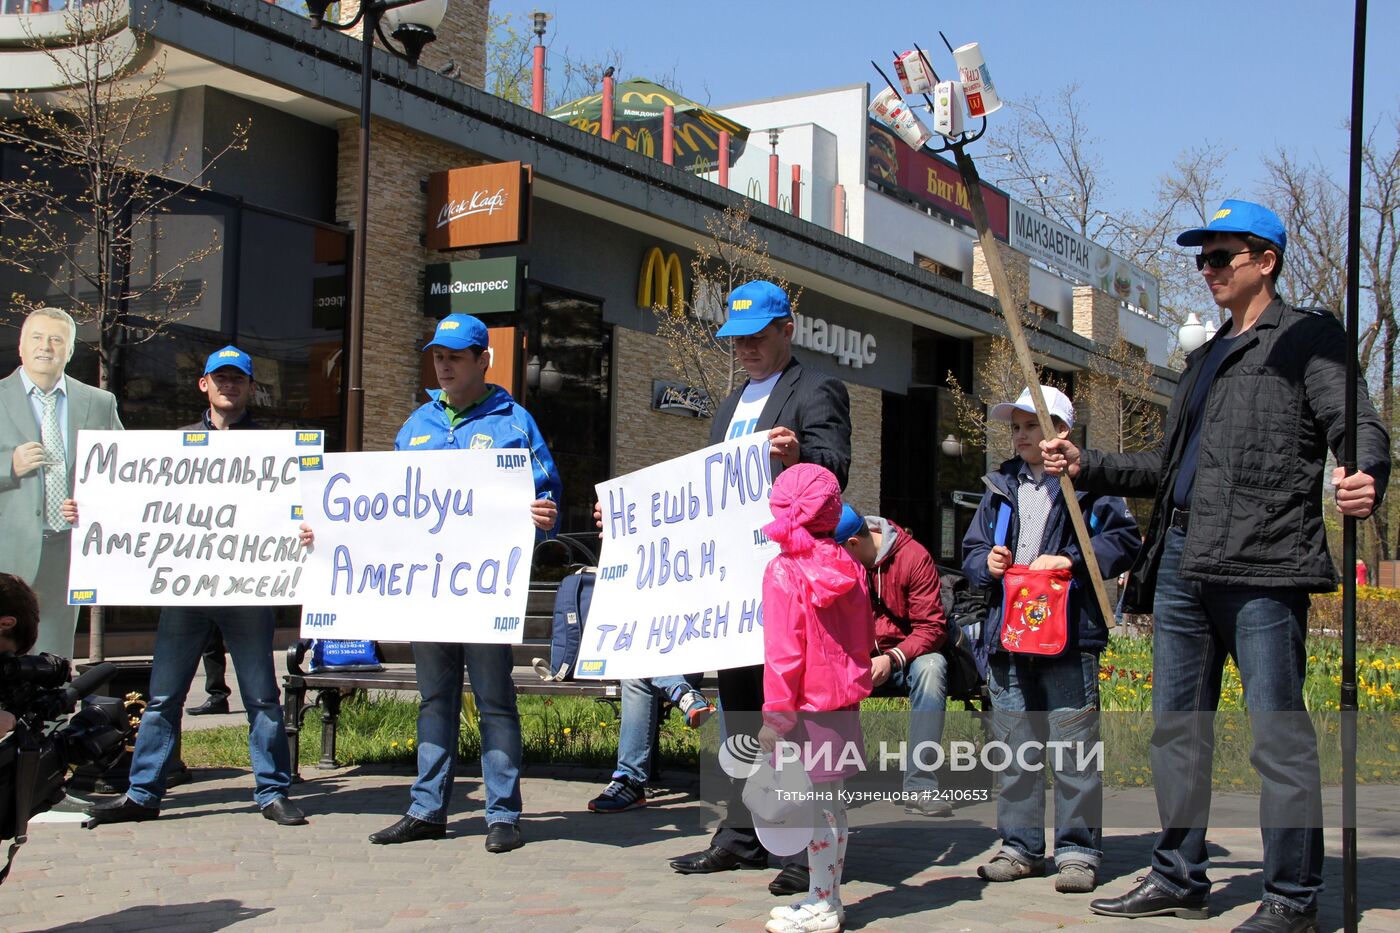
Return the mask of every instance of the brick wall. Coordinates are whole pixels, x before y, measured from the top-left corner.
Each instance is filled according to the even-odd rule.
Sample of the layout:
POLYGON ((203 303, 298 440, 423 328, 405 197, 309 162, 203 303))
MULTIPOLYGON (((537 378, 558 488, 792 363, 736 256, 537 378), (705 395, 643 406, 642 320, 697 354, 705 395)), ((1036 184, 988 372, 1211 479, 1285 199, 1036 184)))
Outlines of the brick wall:
MULTIPOLYGON (((664 365, 665 343, 660 337, 621 327, 614 328, 614 408, 613 475, 621 475, 706 446, 711 423, 708 419, 683 418, 651 409, 653 379, 673 380, 677 377, 664 365)), ((852 413, 852 468, 846 496, 866 509, 878 509, 880 490, 881 422, 881 390, 848 384, 852 413)))
POLYGON ((852 438, 852 463, 845 498, 864 512, 876 512, 880 509, 882 437, 882 394, 879 389, 847 383, 851 404, 852 438))
MULTIPOLYGON (((452 61, 457 67, 454 78, 477 87, 484 87, 487 33, 489 22, 489 0, 450 0, 443 22, 436 31, 436 39, 425 47, 420 57, 420 67, 439 71, 452 61)), ((350 21, 358 12, 360 7, 359 0, 340 0, 340 22, 350 21)), ((348 33, 358 37, 361 33, 361 24, 348 33)))
POLYGON ((690 418, 651 410, 653 379, 674 380, 676 376, 665 366, 666 346, 663 338, 622 327, 615 327, 613 343, 615 380, 614 387, 614 408, 613 475, 621 475, 706 446, 711 423, 710 419, 690 418))
MULTIPOLYGON (((363 364, 365 396, 365 450, 391 449, 396 432, 411 411, 425 400, 420 394, 421 347, 432 331, 434 322, 422 314, 422 271, 426 263, 466 258, 471 254, 430 252, 418 244, 425 227, 426 197, 419 183, 434 171, 460 166, 478 164, 481 160, 456 147, 433 141, 389 123, 376 120, 372 126, 369 188, 363 364)), ((354 227, 358 178, 358 125, 354 119, 339 124, 340 136, 336 212, 340 221, 354 227)))

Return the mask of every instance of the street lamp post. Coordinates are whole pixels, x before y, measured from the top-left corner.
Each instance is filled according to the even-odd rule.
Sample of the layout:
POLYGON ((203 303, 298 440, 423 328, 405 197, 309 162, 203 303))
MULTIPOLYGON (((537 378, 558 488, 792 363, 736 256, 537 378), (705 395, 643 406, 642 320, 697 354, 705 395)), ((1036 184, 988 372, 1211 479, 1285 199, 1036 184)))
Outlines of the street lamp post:
POLYGON ((348 342, 346 417, 346 451, 358 451, 363 447, 364 409, 363 364, 365 280, 369 175, 370 117, 374 37, 378 36, 385 49, 415 67, 423 48, 437 37, 435 32, 445 15, 448 0, 364 0, 353 19, 345 23, 337 23, 324 19, 331 0, 306 0, 307 8, 316 28, 326 27, 339 31, 349 31, 363 20, 359 135, 358 196, 351 276, 351 296, 347 338, 348 342), (394 48, 390 36, 401 44, 402 50, 394 48))

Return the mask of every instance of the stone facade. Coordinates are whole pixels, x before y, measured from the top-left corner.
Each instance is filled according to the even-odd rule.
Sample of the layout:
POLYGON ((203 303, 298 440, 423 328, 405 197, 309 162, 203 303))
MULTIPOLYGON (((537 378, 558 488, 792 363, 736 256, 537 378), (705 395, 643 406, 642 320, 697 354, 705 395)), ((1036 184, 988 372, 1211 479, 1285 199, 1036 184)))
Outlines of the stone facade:
POLYGON ((882 392, 874 388, 846 383, 850 395, 852 430, 852 464, 847 487, 844 493, 845 498, 858 508, 870 513, 880 509, 881 497, 882 415, 882 392))
POLYGON ((1119 336, 1118 318, 1120 305, 1119 299, 1091 286, 1076 286, 1073 291, 1073 332, 1102 344, 1111 345, 1116 342, 1119 336))
MULTIPOLYGON (((486 42, 489 25, 489 0, 451 0, 442 23, 436 31, 436 39, 425 47, 420 58, 420 67, 440 71, 450 63, 457 65, 452 77, 476 87, 484 87, 485 81, 486 42)), ((359 0, 341 0, 339 20, 346 23, 356 15, 360 8, 359 0)), ((361 35, 361 23, 348 33, 357 37, 361 35)))
MULTIPOLYGON (((674 380, 662 361, 666 355, 664 340, 656 336, 622 327, 614 328, 613 475, 622 475, 707 445, 711 421, 654 411, 651 407, 653 379, 674 380)), ((880 501, 880 473, 882 393, 877 389, 847 383, 852 417, 852 469, 845 497, 866 509, 877 509, 880 501)))
MULTIPOLYGON (((419 245, 425 228, 426 198, 420 183, 435 171, 478 164, 483 160, 461 149, 406 130, 395 124, 375 119, 371 129, 365 301, 363 368, 365 395, 364 447, 368 450, 389 449, 402 422, 421 401, 421 346, 432 332, 433 322, 422 315, 422 271, 426 263, 469 258, 475 253, 432 253, 419 245)), ((450 61, 457 65, 456 78, 479 87, 484 84, 489 0, 453 0, 434 42, 425 47, 419 67, 440 70, 450 61)), ((358 170, 358 119, 348 119, 339 124, 336 217, 353 229, 357 210, 358 170)), ((346 0, 340 7, 343 21, 352 18, 358 10, 358 0, 346 0)))
POLYGON ((706 446, 711 422, 707 419, 686 417, 652 410, 652 384, 655 379, 670 380, 675 378, 664 363, 667 354, 665 342, 661 337, 622 327, 615 327, 613 337, 613 370, 615 374, 613 390, 613 452, 612 475, 622 475, 690 451, 706 446))
MULTIPOLYGON (((410 412, 421 403, 421 347, 431 335, 435 322, 422 314, 422 273, 426 263, 470 258, 459 251, 449 254, 430 251, 419 245, 425 228, 426 198, 420 183, 432 172, 481 162, 461 149, 434 141, 377 119, 372 125, 368 217, 363 348, 363 383, 365 390, 364 450, 389 450, 399 428, 410 412)), ((341 122, 336 217, 354 227, 358 178, 358 125, 355 119, 341 122)))

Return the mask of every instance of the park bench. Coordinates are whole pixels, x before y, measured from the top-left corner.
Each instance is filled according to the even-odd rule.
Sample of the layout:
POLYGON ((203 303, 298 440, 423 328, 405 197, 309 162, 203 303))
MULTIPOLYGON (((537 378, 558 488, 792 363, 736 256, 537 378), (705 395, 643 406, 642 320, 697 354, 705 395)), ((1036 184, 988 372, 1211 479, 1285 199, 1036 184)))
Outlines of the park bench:
MULTIPOLYGON (((302 639, 287 649, 287 673, 283 679, 285 725, 289 743, 294 780, 301 780, 299 763, 300 735, 306 716, 317 707, 321 712, 321 754, 317 769, 337 768, 336 753, 337 730, 343 696, 350 691, 417 691, 411 644, 402 642, 379 642, 382 669, 366 671, 308 671, 304 665, 310 642, 302 639)), ((550 658, 553 607, 560 577, 595 562, 595 536, 569 534, 543 542, 535 549, 533 579, 528 599, 522 644, 512 646, 514 665, 513 678, 517 693, 592 697, 609 703, 621 698, 618 681, 545 681, 532 669, 533 658, 550 658)), ((464 669, 464 688, 469 688, 469 679, 464 669)))

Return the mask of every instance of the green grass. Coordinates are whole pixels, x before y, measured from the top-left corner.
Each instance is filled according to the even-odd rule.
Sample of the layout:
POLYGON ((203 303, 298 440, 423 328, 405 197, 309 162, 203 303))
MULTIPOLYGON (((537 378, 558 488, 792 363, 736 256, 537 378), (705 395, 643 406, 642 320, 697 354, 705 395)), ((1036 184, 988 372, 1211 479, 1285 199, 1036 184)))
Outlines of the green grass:
MULTIPOLYGON (((1104 780, 1113 787, 1151 784, 1148 754, 1152 682, 1150 639, 1114 636, 1103 655, 1100 679, 1103 735, 1109 757, 1104 780)), ((616 761, 618 724, 615 705, 587 698, 520 696, 525 764, 573 764, 610 769, 616 761)), ((1363 783, 1400 783, 1400 650, 1391 645, 1370 645, 1357 652, 1362 713, 1358 716, 1358 775, 1363 783)), ((346 699, 342 707, 337 753, 342 766, 414 763, 417 701, 360 693, 346 699)), ((1341 645, 1334 639, 1311 638, 1305 696, 1320 735, 1319 749, 1324 782, 1334 783, 1340 779, 1340 715, 1337 708, 1341 645)), ((1250 736, 1237 670, 1228 663, 1222 685, 1222 715, 1217 722, 1216 787, 1227 790, 1253 790, 1259 781, 1248 759, 1250 736)), ((240 726, 184 733, 184 759, 193 766, 249 767, 246 729, 240 726)), ((663 767, 694 770, 699 764, 700 736, 673 714, 662 723, 660 757, 663 767)), ((474 701, 469 693, 464 697, 459 752, 468 762, 480 756, 480 738, 474 701)), ((905 737, 901 716, 865 716, 866 745, 874 749, 882 739, 896 742, 905 737)), ((975 716, 960 713, 948 715, 944 740, 982 741, 981 725, 975 716)), ((312 765, 320 758, 319 713, 312 710, 302 734, 301 765, 312 765)), ((895 713, 909 709, 907 700, 876 698, 865 701, 862 711, 895 713)))

